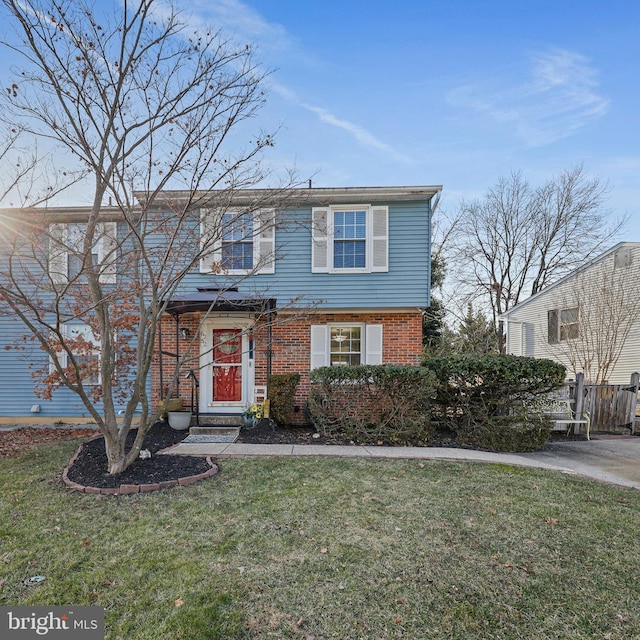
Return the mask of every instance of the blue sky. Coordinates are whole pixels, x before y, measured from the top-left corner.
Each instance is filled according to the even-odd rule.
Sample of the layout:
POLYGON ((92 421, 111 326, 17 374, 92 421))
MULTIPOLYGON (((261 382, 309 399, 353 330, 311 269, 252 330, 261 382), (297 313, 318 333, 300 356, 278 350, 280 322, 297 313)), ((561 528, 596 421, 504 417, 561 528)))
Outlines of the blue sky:
POLYGON ((313 175, 314 186, 443 184, 441 214, 453 214, 460 199, 480 196, 500 178, 519 170, 535 185, 581 162, 589 173, 608 181, 611 191, 608 204, 614 214, 630 214, 631 220, 624 239, 640 242, 640 3, 630 0, 537 0, 519 1, 407 0, 325 0, 321 2, 294 0, 178 0, 177 5, 197 18, 221 26, 241 40, 257 44, 259 58, 271 69, 269 102, 255 124, 266 129, 281 127, 269 160, 275 167, 295 165, 301 177, 313 175))
POLYGON ((268 102, 252 124, 253 130, 278 131, 275 147, 265 157, 275 170, 294 167, 301 178, 313 177, 314 186, 443 185, 439 216, 454 216, 461 198, 481 197, 500 178, 519 170, 534 186, 578 164, 610 185, 608 205, 614 215, 631 217, 623 239, 640 242, 640 2, 634 0, 397 0, 174 0, 176 7, 199 26, 206 24, 219 27, 242 43, 255 43, 259 60, 270 70, 268 102))

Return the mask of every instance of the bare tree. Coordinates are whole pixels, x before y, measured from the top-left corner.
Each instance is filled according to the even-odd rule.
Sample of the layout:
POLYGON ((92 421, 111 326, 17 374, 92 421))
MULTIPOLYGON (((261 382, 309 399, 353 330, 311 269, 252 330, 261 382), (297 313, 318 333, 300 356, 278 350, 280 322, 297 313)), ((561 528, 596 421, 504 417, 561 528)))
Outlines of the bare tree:
MULTIPOLYGON (((13 205, 22 206, 42 204, 50 200, 83 178, 86 172, 84 169, 61 171, 55 168, 53 160, 49 154, 38 154, 37 145, 28 145, 24 139, 26 133, 16 124, 5 124, 5 129, 0 135, 0 165, 3 169, 0 179, 0 202, 8 201, 13 205)), ((16 92, 16 88, 7 88, 11 93, 16 92)))
POLYGON ((533 188, 518 172, 499 180, 482 199, 462 203, 456 228, 455 245, 458 287, 475 304, 483 300, 491 311, 493 324, 497 334, 500 352, 504 351, 503 335, 497 318, 526 297, 534 294, 594 256, 619 233, 624 221, 610 221, 604 206, 608 189, 599 179, 588 177, 583 167, 579 166, 554 177, 540 187, 533 188))
MULTIPOLYGON (((5 43, 22 61, 4 101, 2 118, 13 127, 68 153, 89 176, 87 190, 91 202, 81 218, 65 212, 20 211, 16 216, 5 215, 0 268, 1 308, 19 319, 27 330, 28 342, 47 354, 50 364, 35 372, 41 379, 45 396, 61 384, 75 392, 105 437, 109 473, 119 474, 137 458, 152 412, 146 387, 161 319, 167 303, 186 275, 204 259, 213 271, 225 272, 212 250, 237 221, 223 217, 238 190, 255 185, 265 177, 258 160, 261 150, 272 145, 271 135, 259 134, 242 146, 243 122, 254 116, 264 100, 262 71, 256 66, 250 46, 236 46, 217 32, 195 32, 173 11, 159 17, 152 12, 159 5, 151 0, 125 1, 122 11, 97 15, 95 7, 78 0, 1 0, 5 19, 16 28, 18 40, 5 43), (134 446, 126 451, 126 439, 137 411, 142 412, 134 446), (68 322, 81 320, 90 330, 69 332, 68 322), (209 224, 202 235, 200 211, 207 209, 209 224), (83 224, 71 235, 67 227, 76 221, 83 224), (118 417, 117 403, 125 401, 124 414, 118 417), (171 199, 161 199, 170 189, 171 199)), ((273 211, 278 197, 287 194, 287 183, 279 189, 256 191, 243 205, 245 212, 273 211)), ((264 215, 250 232, 256 237, 273 232, 276 217, 264 215)), ((274 257, 262 254, 262 263, 274 257)))
POLYGON ((600 384, 608 380, 623 352, 630 334, 640 321, 640 298, 629 284, 635 281, 638 272, 637 265, 626 265, 615 268, 611 261, 607 261, 577 275, 556 302, 557 310, 551 314, 549 322, 549 350, 567 364, 574 374, 584 372, 585 380, 593 384, 600 384), (631 273, 629 267, 635 267, 631 273))

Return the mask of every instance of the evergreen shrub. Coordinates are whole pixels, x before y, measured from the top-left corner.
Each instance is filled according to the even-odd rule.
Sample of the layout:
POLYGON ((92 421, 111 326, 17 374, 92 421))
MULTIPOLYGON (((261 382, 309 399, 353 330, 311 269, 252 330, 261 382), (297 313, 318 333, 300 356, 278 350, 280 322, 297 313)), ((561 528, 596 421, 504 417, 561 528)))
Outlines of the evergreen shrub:
POLYGON ((533 417, 527 411, 527 403, 537 396, 548 393, 561 386, 565 376, 565 367, 550 360, 516 356, 492 354, 477 355, 457 355, 427 359, 422 363, 436 378, 436 392, 432 407, 433 418, 442 426, 454 431, 459 444, 497 451, 525 451, 539 449, 549 438, 551 425, 548 419, 533 417))
POLYGON ((308 404, 308 415, 321 435, 345 437, 357 443, 382 442, 392 444, 426 444, 433 434, 430 416, 429 403, 434 391, 433 374, 423 367, 394 365, 363 365, 344 367, 323 367, 312 371, 310 378, 311 386, 308 404))
POLYGON ((269 417, 275 421, 278 425, 286 425, 290 423, 294 407, 294 401, 296 389, 300 379, 300 375, 296 373, 290 374, 274 374, 269 377, 269 392, 270 410, 269 417))

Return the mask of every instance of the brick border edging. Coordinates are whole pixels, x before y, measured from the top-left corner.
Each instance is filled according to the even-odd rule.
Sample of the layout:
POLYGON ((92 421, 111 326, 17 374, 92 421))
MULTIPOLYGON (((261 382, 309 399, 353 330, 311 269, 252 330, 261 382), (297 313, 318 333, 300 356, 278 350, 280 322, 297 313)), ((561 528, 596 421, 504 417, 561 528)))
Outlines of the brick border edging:
POLYGON ((206 462, 210 465, 209 469, 199 474, 179 478, 175 480, 164 481, 159 483, 135 485, 129 484, 122 484, 118 487, 104 488, 85 486, 69 480, 68 475, 70 469, 78 457, 84 445, 82 443, 76 451, 63 471, 62 475, 62 479, 67 488, 87 494, 108 495, 116 496, 121 495, 129 495, 139 493, 146 493, 158 490, 171 488, 177 486, 185 486, 216 475, 219 471, 219 467, 215 464, 210 456, 206 456, 206 462))

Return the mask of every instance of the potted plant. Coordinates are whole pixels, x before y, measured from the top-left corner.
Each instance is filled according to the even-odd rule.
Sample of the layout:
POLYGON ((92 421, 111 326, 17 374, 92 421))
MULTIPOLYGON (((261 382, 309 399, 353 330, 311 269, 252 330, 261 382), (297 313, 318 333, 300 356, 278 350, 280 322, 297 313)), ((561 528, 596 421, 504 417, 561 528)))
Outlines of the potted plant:
POLYGON ((161 420, 167 420, 169 412, 178 412, 183 410, 183 399, 181 398, 171 397, 173 398, 166 398, 159 401, 158 406, 158 415, 161 420))
POLYGON ((258 403, 256 404, 247 404, 244 410, 241 415, 242 417, 244 427, 251 427, 256 426, 259 420, 264 417, 264 408, 263 404, 258 403))
POLYGON ((192 412, 188 410, 177 410, 173 411, 167 411, 168 421, 170 426, 175 430, 183 431, 189 428, 191 423, 192 412))

